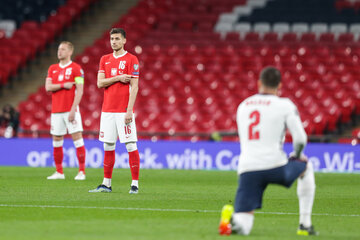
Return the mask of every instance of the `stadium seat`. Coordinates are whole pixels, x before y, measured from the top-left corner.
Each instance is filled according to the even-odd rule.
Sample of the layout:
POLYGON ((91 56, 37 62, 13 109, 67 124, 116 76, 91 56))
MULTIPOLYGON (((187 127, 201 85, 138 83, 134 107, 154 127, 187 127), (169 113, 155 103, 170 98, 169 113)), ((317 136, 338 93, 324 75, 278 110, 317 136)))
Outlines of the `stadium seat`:
POLYGON ((234 27, 234 31, 238 32, 242 35, 240 36, 245 36, 247 33, 251 31, 251 25, 248 23, 237 23, 234 27))
POLYGON ((282 22, 277 22, 279 23, 274 23, 272 29, 272 31, 277 33, 281 36, 286 33, 290 32, 290 25, 288 23, 282 22))
POLYGON ((321 34, 329 32, 328 31, 328 25, 325 23, 315 23, 311 24, 310 28, 310 32, 312 32, 316 34, 317 36, 321 34))
POLYGON ((255 23, 253 26, 253 30, 261 35, 263 35, 271 31, 271 27, 269 23, 263 22, 258 22, 260 23, 255 23))

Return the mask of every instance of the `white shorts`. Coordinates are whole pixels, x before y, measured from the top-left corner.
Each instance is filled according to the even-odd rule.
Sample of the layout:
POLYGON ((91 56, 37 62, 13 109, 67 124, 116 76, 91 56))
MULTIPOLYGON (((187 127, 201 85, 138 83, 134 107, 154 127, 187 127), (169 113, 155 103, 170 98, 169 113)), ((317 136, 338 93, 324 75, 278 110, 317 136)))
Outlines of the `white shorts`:
POLYGON ((75 119, 73 122, 69 122, 68 118, 69 114, 69 112, 59 113, 52 113, 51 116, 51 129, 50 131, 51 135, 60 136, 62 136, 68 133, 71 134, 78 132, 82 132, 83 130, 81 115, 79 111, 78 111, 76 112, 75 113, 75 119))
POLYGON ((103 142, 110 143, 116 143, 118 137, 121 143, 133 142, 137 142, 137 133, 134 113, 133 116, 133 120, 130 124, 125 124, 125 117, 126 113, 101 112, 101 116, 100 127, 99 140, 103 142))

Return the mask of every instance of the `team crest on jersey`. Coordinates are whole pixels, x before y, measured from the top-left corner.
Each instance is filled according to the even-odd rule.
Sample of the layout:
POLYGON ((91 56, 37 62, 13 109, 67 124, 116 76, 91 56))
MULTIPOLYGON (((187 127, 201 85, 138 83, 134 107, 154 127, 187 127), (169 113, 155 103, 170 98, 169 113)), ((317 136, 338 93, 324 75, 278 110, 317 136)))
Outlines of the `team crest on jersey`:
POLYGON ((133 66, 135 71, 138 70, 139 66, 138 64, 134 64, 134 66, 133 66))
POLYGON ((111 76, 116 76, 117 74, 117 68, 112 68, 111 71, 111 76))
POLYGON ((58 77, 58 81, 63 81, 64 77, 63 73, 62 75, 61 73, 58 77))

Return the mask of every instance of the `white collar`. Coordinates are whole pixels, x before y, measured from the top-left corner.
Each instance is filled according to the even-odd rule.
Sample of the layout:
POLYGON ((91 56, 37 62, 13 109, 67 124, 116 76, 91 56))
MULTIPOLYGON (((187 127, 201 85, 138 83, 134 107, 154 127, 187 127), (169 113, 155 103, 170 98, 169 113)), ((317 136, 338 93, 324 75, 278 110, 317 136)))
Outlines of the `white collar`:
POLYGON ((117 59, 118 58, 125 56, 127 53, 127 51, 125 51, 122 55, 116 56, 115 55, 113 52, 113 57, 117 59))
POLYGON ((64 65, 61 65, 61 63, 59 63, 60 68, 65 68, 69 66, 72 62, 71 60, 70 62, 64 65))

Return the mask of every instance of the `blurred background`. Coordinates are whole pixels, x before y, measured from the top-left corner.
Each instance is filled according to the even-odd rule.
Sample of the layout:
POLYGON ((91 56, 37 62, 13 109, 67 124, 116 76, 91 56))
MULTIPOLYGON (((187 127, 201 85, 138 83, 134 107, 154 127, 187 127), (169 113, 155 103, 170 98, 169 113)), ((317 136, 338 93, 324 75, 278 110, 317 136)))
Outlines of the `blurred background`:
POLYGON ((235 118, 237 107, 242 100, 257 92, 257 81, 260 70, 269 64, 279 68, 283 75, 282 96, 290 98, 298 106, 304 126, 311 142, 335 142, 356 145, 360 139, 360 1, 353 0, 148 0, 0 0, 0 104, 2 108, 0 119, 0 135, 6 137, 30 138, 49 137, 51 101, 51 95, 45 91, 44 86, 48 67, 57 61, 56 52, 59 42, 65 40, 73 42, 75 46, 73 60, 81 65, 85 72, 85 92, 80 106, 83 120, 85 138, 94 139, 98 137, 103 90, 97 88, 96 81, 99 61, 101 56, 112 52, 108 32, 113 27, 123 27, 127 33, 126 50, 136 55, 140 62, 140 88, 135 107, 139 139, 164 140, 183 140, 238 141, 235 118))

